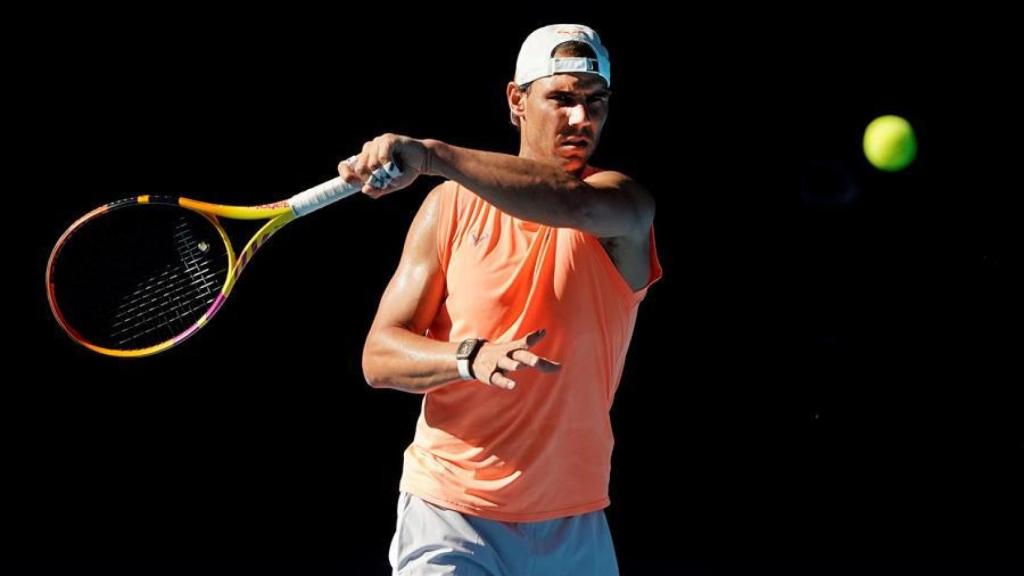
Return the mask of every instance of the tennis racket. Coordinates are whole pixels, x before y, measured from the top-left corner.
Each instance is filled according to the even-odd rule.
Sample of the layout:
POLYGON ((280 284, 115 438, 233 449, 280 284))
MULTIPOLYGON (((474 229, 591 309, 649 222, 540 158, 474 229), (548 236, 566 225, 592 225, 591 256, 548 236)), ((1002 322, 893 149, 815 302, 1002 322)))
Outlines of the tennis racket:
MULTIPOLYGON (((143 195, 111 202, 90 211, 73 223, 59 238, 50 255, 45 275, 49 306, 59 325, 74 341, 97 353, 119 357, 142 357, 166 351, 194 335, 220 310, 253 255, 273 234, 297 218, 361 191, 362 184, 349 184, 338 177, 300 193, 287 200, 259 206, 233 206, 208 203, 183 197, 143 195), (266 220, 237 255, 219 219, 266 220)), ((375 171, 368 183, 381 189, 403 173, 393 161, 375 171)))

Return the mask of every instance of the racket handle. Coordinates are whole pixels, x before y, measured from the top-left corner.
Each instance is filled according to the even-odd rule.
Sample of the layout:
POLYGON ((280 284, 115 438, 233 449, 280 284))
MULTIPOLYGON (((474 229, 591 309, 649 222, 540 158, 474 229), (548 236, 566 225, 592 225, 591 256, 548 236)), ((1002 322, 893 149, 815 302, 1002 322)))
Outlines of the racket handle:
MULTIPOLYGON (((359 192, 362 188, 362 184, 346 182, 339 176, 297 194, 287 201, 298 218, 330 204, 359 192)), ((384 188, 389 185, 391 181, 403 174, 397 162, 392 161, 374 171, 367 182, 376 188, 384 188)), ((345 162, 350 162, 356 157, 352 156, 345 162)))

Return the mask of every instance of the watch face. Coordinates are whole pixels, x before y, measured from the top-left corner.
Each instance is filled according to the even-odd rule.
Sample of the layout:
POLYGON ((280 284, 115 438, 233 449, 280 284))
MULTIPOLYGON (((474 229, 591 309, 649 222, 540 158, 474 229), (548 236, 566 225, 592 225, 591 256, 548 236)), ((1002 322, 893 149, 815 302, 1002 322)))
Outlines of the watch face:
POLYGON ((473 349, 475 342, 474 340, 464 340, 460 345, 457 352, 458 356, 464 357, 468 356, 473 349))

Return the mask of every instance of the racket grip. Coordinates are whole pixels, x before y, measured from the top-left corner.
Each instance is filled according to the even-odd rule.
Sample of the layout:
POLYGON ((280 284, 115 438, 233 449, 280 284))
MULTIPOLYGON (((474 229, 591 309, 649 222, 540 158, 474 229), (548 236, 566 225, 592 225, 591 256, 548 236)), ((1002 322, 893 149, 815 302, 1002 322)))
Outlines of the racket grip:
MULTIPOLYGON (((362 188, 362 183, 350 183, 345 181, 339 176, 297 194, 287 201, 298 218, 330 204, 359 192, 362 188)), ((397 162, 389 162, 372 173, 367 183, 376 188, 385 188, 396 178, 403 174, 397 162)), ((351 161, 354 157, 347 159, 347 163, 351 161)))

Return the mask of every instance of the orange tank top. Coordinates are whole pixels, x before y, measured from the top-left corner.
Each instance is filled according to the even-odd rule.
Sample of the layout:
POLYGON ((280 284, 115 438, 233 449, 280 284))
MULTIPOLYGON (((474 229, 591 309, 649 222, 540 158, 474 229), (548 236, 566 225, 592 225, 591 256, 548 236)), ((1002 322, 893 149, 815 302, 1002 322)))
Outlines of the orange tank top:
POLYGON ((440 506, 488 519, 517 522, 540 521, 590 512, 607 507, 613 438, 609 413, 623 369, 640 302, 662 272, 655 250, 653 226, 650 233, 650 279, 644 287, 634 293, 595 236, 575 229, 550 227, 514 218, 454 182, 442 184, 437 243, 438 254, 446 281, 446 297, 427 336, 447 342, 478 336, 494 342, 508 342, 543 327, 548 333, 532 350, 539 355, 563 363, 560 372, 546 374, 531 370, 515 371, 516 388, 510 392, 473 381, 453 383, 424 395, 413 443, 406 449, 400 489, 440 506))

